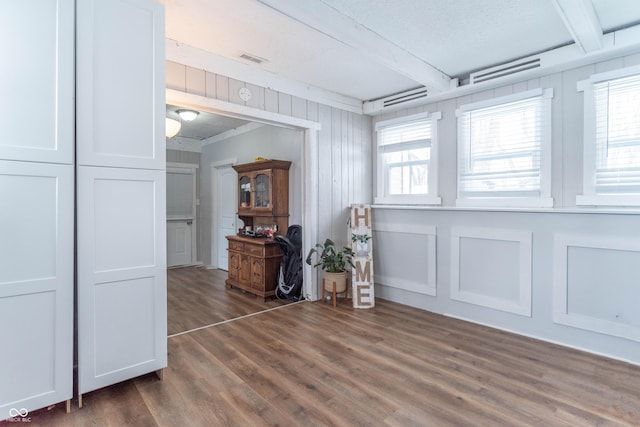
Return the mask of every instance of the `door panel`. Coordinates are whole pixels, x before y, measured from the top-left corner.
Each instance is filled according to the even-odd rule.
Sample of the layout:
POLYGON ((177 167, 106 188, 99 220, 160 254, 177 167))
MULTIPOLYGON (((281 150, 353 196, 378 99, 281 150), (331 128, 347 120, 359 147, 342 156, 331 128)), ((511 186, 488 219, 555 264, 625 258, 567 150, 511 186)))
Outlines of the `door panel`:
POLYGON ((167 365, 166 298, 166 256, 165 171, 83 167, 78 169, 77 209, 78 213, 78 338, 79 392, 83 393, 162 368, 167 365))
POLYGON ((79 165, 158 169, 165 169, 165 101, 164 10, 162 5, 148 0, 84 0, 77 2, 78 23, 77 28, 77 91, 78 104, 83 106, 77 110, 77 139, 82 142, 77 149, 79 165))
POLYGON ((73 360, 73 262, 74 250, 73 231, 74 225, 73 166, 30 162, 0 161, 0 259, 0 335, 5 348, 0 357, 0 419, 8 418, 11 408, 34 410, 72 398, 73 360), (37 351, 32 350, 37 342, 37 351))
POLYGON ((0 159, 4 159, 73 164, 74 99, 74 0, 22 0, 0 2, 0 26, 2 33, 0 48, 4 58, 0 63, 0 127, 2 134, 0 141, 0 159))
POLYGON ((191 229, 190 221, 184 221, 172 220, 167 222, 167 266, 170 267, 182 265, 188 265, 192 263, 192 257, 191 250, 192 246, 191 229))

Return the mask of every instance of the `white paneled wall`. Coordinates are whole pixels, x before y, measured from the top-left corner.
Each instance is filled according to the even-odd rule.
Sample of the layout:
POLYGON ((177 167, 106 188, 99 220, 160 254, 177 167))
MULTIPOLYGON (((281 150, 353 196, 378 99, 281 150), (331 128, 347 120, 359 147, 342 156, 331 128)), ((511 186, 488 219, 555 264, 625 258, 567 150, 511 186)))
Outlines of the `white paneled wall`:
POLYGON ((640 234, 640 213, 576 208, 576 196, 582 192, 583 94, 577 91, 577 82, 594 73, 640 64, 640 53, 561 72, 514 84, 376 117, 374 122, 426 111, 441 111, 443 116, 439 123, 439 194, 444 206, 430 209, 389 209, 378 207, 374 209, 374 227, 390 224, 402 224, 403 231, 377 233, 376 239, 378 271, 397 271, 393 278, 377 276, 376 295, 383 298, 610 356, 640 364, 638 349, 640 319, 633 308, 640 299, 637 238, 640 234), (552 121, 552 183, 553 209, 532 211, 465 209, 456 208, 456 122, 455 109, 464 104, 535 88, 553 88, 552 121), (407 230, 428 225, 436 229, 437 292, 431 294, 407 288, 403 283, 415 281, 415 274, 432 254, 422 241, 405 238, 407 230), (402 240, 406 246, 385 255, 384 246, 395 247, 402 240))

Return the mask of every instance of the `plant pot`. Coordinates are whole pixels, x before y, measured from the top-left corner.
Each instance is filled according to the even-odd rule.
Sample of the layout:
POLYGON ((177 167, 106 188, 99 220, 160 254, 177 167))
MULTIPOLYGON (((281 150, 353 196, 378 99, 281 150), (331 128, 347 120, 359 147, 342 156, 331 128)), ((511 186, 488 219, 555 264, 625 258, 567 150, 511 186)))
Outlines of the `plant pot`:
POLYGON ((336 292, 338 293, 345 292, 347 284, 346 272, 342 272, 336 273, 324 272, 324 286, 325 290, 329 292, 333 292, 333 282, 336 286, 336 292))

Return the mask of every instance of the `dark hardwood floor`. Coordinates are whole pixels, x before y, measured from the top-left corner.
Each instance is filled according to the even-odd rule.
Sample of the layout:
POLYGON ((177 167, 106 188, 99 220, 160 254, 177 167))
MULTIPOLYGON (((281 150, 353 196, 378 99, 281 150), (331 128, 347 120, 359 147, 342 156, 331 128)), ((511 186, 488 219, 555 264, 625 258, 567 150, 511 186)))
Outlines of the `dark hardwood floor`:
POLYGON ((241 319, 169 338, 169 365, 162 382, 151 374, 84 395, 84 409, 78 409, 75 401, 70 414, 64 414, 64 404, 30 414, 32 425, 67 426, 384 426, 579 426, 640 425, 640 367, 477 325, 378 299, 373 310, 356 310, 341 300, 337 308, 318 302, 301 302, 241 319))

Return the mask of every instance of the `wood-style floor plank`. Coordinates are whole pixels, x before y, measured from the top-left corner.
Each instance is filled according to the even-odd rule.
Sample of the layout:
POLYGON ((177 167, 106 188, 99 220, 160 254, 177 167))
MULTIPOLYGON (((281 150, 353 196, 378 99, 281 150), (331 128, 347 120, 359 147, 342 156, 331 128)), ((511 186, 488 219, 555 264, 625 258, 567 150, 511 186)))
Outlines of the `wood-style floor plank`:
POLYGON ((271 299, 265 302, 251 294, 242 291, 238 289, 228 289, 223 285, 228 275, 226 271, 201 267, 185 267, 185 268, 168 269, 167 282, 168 335, 171 335, 227 320, 236 318, 286 304, 286 300, 271 299))
MULTIPOLYGON (((163 382, 151 374, 84 395, 85 407, 65 414, 63 405, 30 414, 32 425, 68 426, 393 426, 640 426, 640 367, 377 299, 374 310, 355 310, 342 301, 335 309, 329 304, 302 302, 169 338, 169 364, 163 382)), ((207 286, 220 286, 230 300, 240 300, 240 307, 225 307, 220 318, 235 312, 244 315, 264 304, 247 295, 226 290, 221 280, 211 280, 207 270, 207 286)), ((195 318, 180 319, 181 309, 173 310, 175 329, 195 324, 195 318)), ((189 277, 202 281, 202 271, 179 271, 183 287, 188 287, 189 277)), ((170 298, 194 298, 190 288, 170 298)), ((204 313, 214 307, 214 302, 202 303, 204 313)), ((268 309, 282 303, 266 302, 268 309)), ((191 302, 181 301, 184 308, 191 302)))

